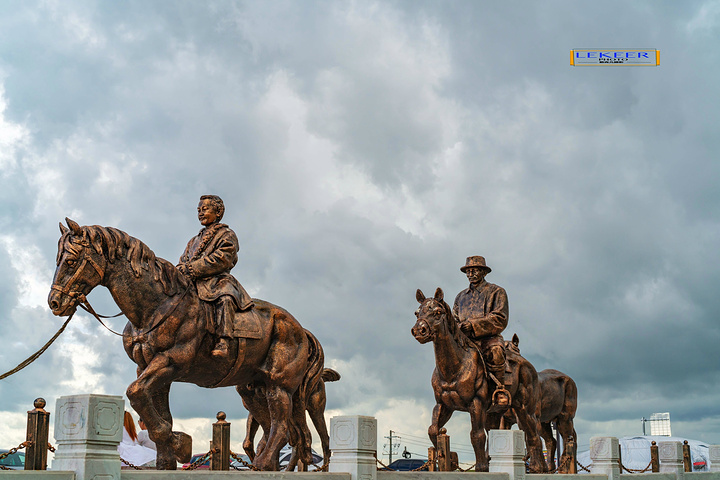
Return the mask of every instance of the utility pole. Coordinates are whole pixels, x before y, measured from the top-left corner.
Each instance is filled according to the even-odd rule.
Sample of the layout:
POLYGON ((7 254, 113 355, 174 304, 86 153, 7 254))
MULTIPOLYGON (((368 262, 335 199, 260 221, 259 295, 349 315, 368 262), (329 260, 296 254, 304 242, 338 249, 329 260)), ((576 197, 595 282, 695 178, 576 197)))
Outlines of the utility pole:
POLYGON ((646 431, 645 424, 648 420, 644 417, 642 417, 641 422, 642 422, 643 436, 646 436, 646 431))
POLYGON ((389 431, 389 435, 390 436, 386 437, 389 441, 389 460, 388 465, 392 463, 393 447, 393 440, 394 438, 399 440, 400 436, 399 438, 396 434, 394 437, 392 429, 389 431))

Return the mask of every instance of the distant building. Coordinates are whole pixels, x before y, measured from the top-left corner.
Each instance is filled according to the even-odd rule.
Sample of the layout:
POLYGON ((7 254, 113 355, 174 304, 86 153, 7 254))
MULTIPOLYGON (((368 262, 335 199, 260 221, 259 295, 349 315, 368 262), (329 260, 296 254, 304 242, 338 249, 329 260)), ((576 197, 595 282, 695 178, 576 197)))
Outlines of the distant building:
POLYGON ((650 424, 650 435, 655 436, 672 436, 671 430, 670 417, 670 412, 664 413, 654 413, 650 416, 649 420, 650 424))

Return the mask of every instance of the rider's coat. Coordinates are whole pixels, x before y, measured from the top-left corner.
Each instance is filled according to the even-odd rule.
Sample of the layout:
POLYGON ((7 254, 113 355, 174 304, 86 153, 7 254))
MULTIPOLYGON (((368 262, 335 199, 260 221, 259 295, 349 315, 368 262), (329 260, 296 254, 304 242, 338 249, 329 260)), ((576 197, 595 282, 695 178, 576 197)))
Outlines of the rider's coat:
POLYGON ((483 280, 479 285, 475 286, 471 284, 468 288, 460 292, 456 297, 453 308, 453 313, 460 322, 467 321, 472 325, 473 333, 470 338, 482 341, 483 346, 502 342, 501 332, 507 327, 509 314, 507 294, 503 288, 483 280))
POLYGON ((242 286, 229 272, 234 267, 238 260, 239 243, 236 234, 226 225, 221 225, 204 228, 188 242, 186 249, 180 259, 180 263, 186 263, 196 283, 199 297, 204 301, 213 302, 223 295, 231 296, 240 310, 245 310, 253 306, 252 299, 242 286), (206 243, 205 247, 198 257, 194 258, 206 234, 212 236, 206 243))

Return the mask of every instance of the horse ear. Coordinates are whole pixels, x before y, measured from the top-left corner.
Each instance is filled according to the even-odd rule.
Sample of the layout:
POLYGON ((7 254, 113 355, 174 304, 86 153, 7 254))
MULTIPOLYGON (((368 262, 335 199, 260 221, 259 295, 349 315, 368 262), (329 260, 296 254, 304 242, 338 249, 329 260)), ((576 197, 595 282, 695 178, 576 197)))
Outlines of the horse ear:
POLYGON ((62 236, 70 230, 66 227, 65 227, 60 221, 59 226, 61 233, 62 236))
POLYGON ((82 228, 77 223, 70 219, 66 217, 66 222, 68 226, 73 232, 73 234, 77 235, 81 235, 82 233, 82 228))
POLYGON ((444 295, 443 291, 439 286, 436 290, 434 297, 434 299, 440 302, 442 302, 444 299, 444 295))
POLYGON ((417 289, 416 294, 416 298, 419 303, 422 303, 426 298, 422 291, 419 289, 417 289))
POLYGON ((519 344, 519 338, 517 334, 515 333, 512 338, 512 343, 516 346, 520 345, 519 344))

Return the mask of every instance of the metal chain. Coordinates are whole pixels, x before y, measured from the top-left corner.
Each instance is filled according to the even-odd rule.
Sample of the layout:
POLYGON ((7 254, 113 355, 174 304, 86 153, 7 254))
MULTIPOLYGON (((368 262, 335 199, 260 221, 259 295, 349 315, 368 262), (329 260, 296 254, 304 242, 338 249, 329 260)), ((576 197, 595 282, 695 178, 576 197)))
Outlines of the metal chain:
POLYGON ((646 472, 651 469, 652 463, 652 459, 644 469, 632 469, 628 468, 619 461, 619 464, 622 470, 624 470, 631 474, 636 473, 642 473, 646 472))
POLYGON ((26 441, 24 442, 23 442, 17 447, 11 449, 7 452, 3 454, 0 454, 0 460, 5 458, 9 456, 26 447, 27 447, 31 446, 33 442, 31 441, 26 441))
POLYGON ((137 470, 141 470, 141 467, 136 466, 128 461, 120 457, 120 461, 125 464, 132 468, 137 470))
POLYGON ((201 457, 197 459, 197 460, 186 467, 183 467, 180 469, 189 471, 194 470, 200 467, 207 459, 213 457, 211 456, 219 450, 216 449, 212 449, 206 453, 201 457))
POLYGON ((49 451, 54 453, 56 450, 54 446, 50 443, 48 441, 48 449, 49 451))
MULTIPOLYGON (((230 456, 244 466, 248 468, 253 471, 259 471, 261 470, 250 463, 249 463, 237 454, 231 451, 230 452, 230 456)), ((232 467, 236 469, 238 468, 236 467, 232 467)))
POLYGON ((577 463, 581 470, 583 470, 589 473, 591 473, 591 472, 590 468, 594 465, 592 463, 586 467, 587 466, 582 465, 579 461, 577 463))

